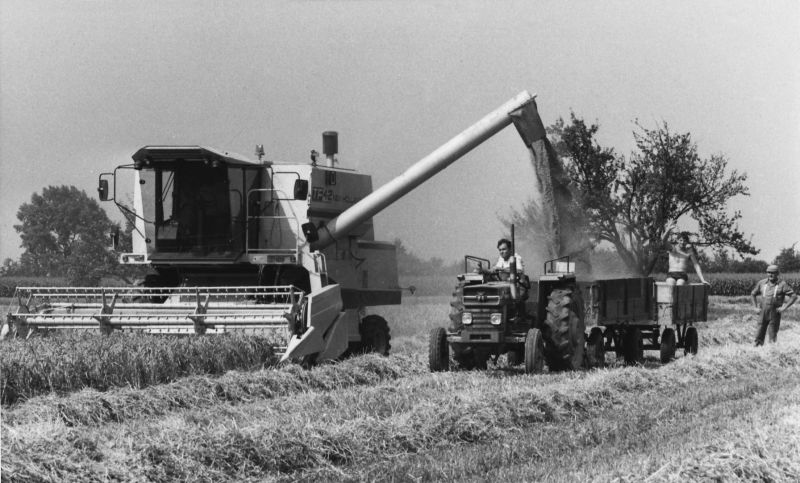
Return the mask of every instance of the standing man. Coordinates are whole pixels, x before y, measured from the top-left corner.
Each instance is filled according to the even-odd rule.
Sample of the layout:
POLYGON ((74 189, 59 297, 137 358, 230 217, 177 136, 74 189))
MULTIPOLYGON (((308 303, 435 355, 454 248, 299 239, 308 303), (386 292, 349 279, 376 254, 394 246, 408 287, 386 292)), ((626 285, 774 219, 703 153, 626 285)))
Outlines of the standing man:
POLYGON ((777 265, 768 265, 767 271, 768 278, 759 280, 751 294, 754 306, 758 308, 757 296, 762 295, 762 303, 755 343, 756 347, 763 345, 768 328, 770 344, 776 342, 782 313, 796 301, 797 295, 785 281, 778 281, 779 270, 777 265), (790 296, 788 302, 784 305, 785 296, 790 296))

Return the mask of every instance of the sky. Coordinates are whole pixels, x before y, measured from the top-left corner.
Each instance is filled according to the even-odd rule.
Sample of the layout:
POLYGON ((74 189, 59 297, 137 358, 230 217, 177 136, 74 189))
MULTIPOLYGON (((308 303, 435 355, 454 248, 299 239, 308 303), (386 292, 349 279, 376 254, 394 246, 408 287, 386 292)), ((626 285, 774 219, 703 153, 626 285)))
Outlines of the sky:
MULTIPOLYGON (((0 259, 20 257, 20 239, 13 227, 18 207, 49 185, 74 185, 95 196, 98 175, 131 161, 130 155, 146 144, 199 144, 252 157, 255 145, 263 143, 267 159, 277 162, 306 162, 311 148, 321 152, 322 131, 339 131, 339 165, 373 175, 374 188, 385 183, 521 91, 534 92, 545 125, 575 114, 600 126, 599 142, 625 156, 631 152, 636 121, 651 129, 666 121, 674 132, 690 132, 702 156, 725 154, 731 169, 747 173, 750 196, 734 198, 729 207, 742 213, 739 227, 761 251, 757 258, 771 261, 782 248, 800 240, 800 8, 798 1, 410 1, 221 1, 3 0, 0 4, 0 259)), ((510 126, 376 216, 376 239, 400 240, 416 255, 454 261, 466 255, 496 256, 495 243, 505 232, 499 220, 533 197, 534 176, 525 146, 510 126)), ((106 203, 111 219, 121 219, 113 205, 106 203)))

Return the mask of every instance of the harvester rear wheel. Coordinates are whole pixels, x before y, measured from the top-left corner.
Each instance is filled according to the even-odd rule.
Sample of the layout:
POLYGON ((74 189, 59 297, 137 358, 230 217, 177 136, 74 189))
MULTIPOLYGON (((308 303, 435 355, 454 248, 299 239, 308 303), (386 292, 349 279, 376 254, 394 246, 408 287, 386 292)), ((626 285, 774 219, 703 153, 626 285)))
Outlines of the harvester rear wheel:
POLYGON ((696 327, 690 327, 686 329, 685 340, 685 347, 684 349, 685 355, 691 354, 693 355, 697 354, 698 350, 698 335, 696 327))
POLYGON ((674 358, 676 350, 676 338, 674 329, 670 328, 665 328, 661 336, 660 347, 660 359, 662 363, 666 363, 674 358))
POLYGON ((368 315, 362 319, 360 326, 361 346, 361 352, 367 353, 374 352, 384 356, 388 355, 391 347, 390 342, 390 331, 387 321, 382 317, 375 315, 368 315))
POLYGON ((624 336, 623 347, 624 360, 627 365, 632 365, 641 362, 643 358, 643 342, 641 330, 637 327, 636 327, 626 329, 624 336))
POLYGON ((524 350, 524 355, 525 373, 538 373, 542 371, 544 363, 544 346, 543 339, 540 329, 533 328, 528 330, 525 341, 524 350))
POLYGON ((587 367, 590 368, 600 368, 605 366, 605 351, 603 331, 600 327, 593 327, 590 332, 586 345, 587 367))
POLYGON ((577 297, 573 297, 573 291, 569 289, 556 289, 551 292, 547 309, 546 323, 549 334, 549 341, 552 346, 551 357, 548 364, 552 370, 565 369, 581 369, 584 365, 585 324, 582 316, 583 311, 579 304, 577 297))
POLYGON ((439 327, 432 330, 429 339, 429 367, 432 372, 448 371, 450 369, 449 364, 449 349, 446 332, 444 328, 439 327))

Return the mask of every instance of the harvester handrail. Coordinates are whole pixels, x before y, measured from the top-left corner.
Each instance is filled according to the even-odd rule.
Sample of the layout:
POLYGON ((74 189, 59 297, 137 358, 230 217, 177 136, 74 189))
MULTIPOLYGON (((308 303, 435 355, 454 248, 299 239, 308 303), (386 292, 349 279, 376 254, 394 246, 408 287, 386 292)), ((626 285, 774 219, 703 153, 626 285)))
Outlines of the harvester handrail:
MULTIPOLYGON (((294 248, 252 248, 250 245, 250 220, 275 219, 280 219, 293 220, 295 225, 295 239, 298 240, 297 236, 300 232, 300 221, 296 214, 288 215, 261 215, 257 214, 253 215, 250 214, 250 198, 253 193, 264 192, 278 192, 286 195, 285 191, 275 188, 254 188, 247 191, 247 203, 245 203, 245 253, 251 253, 292 252, 297 257, 299 243, 296 240, 294 248)), ((271 201, 292 198, 277 198, 273 195, 271 201)))

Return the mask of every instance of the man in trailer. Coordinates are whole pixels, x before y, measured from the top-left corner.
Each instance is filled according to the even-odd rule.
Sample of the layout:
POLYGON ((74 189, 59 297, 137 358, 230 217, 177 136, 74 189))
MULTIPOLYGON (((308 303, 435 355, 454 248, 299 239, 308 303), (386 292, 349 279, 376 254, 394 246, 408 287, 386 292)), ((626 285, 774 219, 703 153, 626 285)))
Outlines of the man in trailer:
MULTIPOLYGON (((698 259, 696 250, 690 241, 688 232, 681 232, 678 237, 675 243, 665 242, 668 252, 669 262, 666 283, 673 285, 683 285, 688 283, 688 273, 689 263, 691 263, 701 282, 705 284, 707 283, 702 273, 698 259)), ((667 230, 666 236, 670 235, 670 230, 667 230)))

